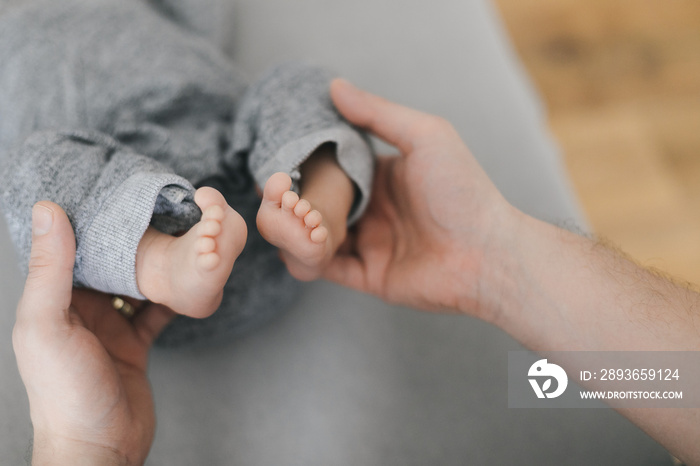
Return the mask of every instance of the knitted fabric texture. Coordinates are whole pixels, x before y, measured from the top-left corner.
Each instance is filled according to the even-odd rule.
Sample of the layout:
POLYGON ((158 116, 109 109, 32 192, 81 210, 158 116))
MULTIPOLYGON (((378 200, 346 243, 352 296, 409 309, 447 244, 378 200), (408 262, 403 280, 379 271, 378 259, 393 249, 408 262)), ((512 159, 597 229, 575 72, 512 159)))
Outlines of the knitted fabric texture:
POLYGON ((250 232, 248 242, 231 275, 220 310, 210 320, 177 319, 161 337, 161 343, 178 344, 194 340, 215 341, 248 331, 281 310, 297 289, 275 253, 253 227, 259 202, 254 190, 276 171, 286 171, 298 182, 300 165, 320 144, 335 143, 339 162, 356 186, 357 196, 349 221, 353 222, 361 215, 369 199, 374 160, 365 137, 343 120, 332 106, 328 91, 331 74, 307 64, 289 63, 278 66, 248 87, 241 72, 218 48, 144 2, 118 0, 38 0, 17 6, 0 17, 0 168, 0 200, 21 265, 26 272, 31 244, 31 205, 40 200, 53 200, 65 209, 75 229, 77 246, 74 284, 142 299, 135 278, 136 248, 148 225, 170 234, 189 229, 201 215, 193 200, 194 187, 209 185, 221 190, 229 203, 247 220, 250 232))

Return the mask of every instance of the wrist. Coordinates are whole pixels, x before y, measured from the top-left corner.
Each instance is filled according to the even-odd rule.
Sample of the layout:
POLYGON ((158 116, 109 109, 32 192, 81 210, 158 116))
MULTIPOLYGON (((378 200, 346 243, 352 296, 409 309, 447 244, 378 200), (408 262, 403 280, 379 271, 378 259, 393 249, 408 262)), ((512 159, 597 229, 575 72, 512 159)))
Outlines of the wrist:
POLYGON ((527 241, 531 237, 538 235, 530 231, 536 227, 532 218, 510 206, 510 211, 504 220, 500 222, 489 243, 484 258, 483 269, 479 276, 479 304, 481 314, 485 315, 488 322, 504 330, 508 331, 510 323, 517 319, 517 315, 522 313, 522 304, 526 290, 529 274, 527 256, 523 251, 533 245, 527 241))
MULTIPOLYGON (((511 303, 517 301, 518 283, 514 271, 520 266, 514 260, 515 250, 521 243, 521 230, 528 227, 528 217, 502 199, 500 206, 489 209, 489 227, 484 229, 483 238, 474 245, 462 248, 463 269, 472 270, 471 274, 462 274, 463 279, 459 285, 458 312, 477 317, 489 323, 499 326, 500 322, 507 318, 506 314, 513 309, 511 303)), ((462 244, 469 245, 470 241, 463 241, 462 244)))
POLYGON ((510 212, 499 225, 488 248, 490 254, 486 257, 479 290, 483 312, 490 317, 488 321, 529 347, 534 347, 542 340, 541 333, 547 333, 550 325, 557 326, 560 300, 550 292, 553 284, 550 275, 558 276, 567 274, 567 269, 563 265, 571 251, 574 242, 586 241, 581 237, 529 216, 510 206, 510 212))
POLYGON ((35 430, 32 458, 32 466, 55 465, 69 465, 73 466, 88 465, 122 466, 132 464, 125 455, 114 448, 55 435, 48 432, 35 430))
POLYGON ((589 322, 605 319, 612 323, 612 314, 604 315, 612 307, 621 308, 620 293, 612 290, 608 273, 601 263, 601 253, 593 242, 586 238, 519 212, 511 230, 511 238, 501 243, 496 265, 491 271, 489 283, 498 299, 492 301, 493 324, 509 334, 525 346, 534 350, 597 350, 615 348, 621 341, 614 338, 612 343, 600 338, 599 328, 589 322))

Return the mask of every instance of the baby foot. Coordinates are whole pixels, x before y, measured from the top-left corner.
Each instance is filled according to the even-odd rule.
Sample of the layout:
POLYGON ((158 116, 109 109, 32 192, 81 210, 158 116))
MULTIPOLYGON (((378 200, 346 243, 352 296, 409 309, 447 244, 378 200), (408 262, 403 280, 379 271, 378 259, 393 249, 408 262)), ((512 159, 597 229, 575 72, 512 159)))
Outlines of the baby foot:
POLYGON ((276 173, 269 178, 264 189, 262 202, 257 215, 257 226, 262 236, 269 242, 280 249, 281 256, 291 274, 297 279, 306 281, 318 278, 324 267, 330 260, 335 251, 334 243, 320 211, 312 210, 310 202, 301 198, 291 190, 291 178, 283 173, 276 173))
POLYGON ((139 245, 136 264, 137 282, 140 290, 150 301, 166 305, 177 313, 198 318, 208 317, 219 307, 223 293, 223 287, 229 276, 235 261, 245 245, 247 229, 243 218, 228 205, 222 195, 214 188, 202 187, 195 194, 195 201, 202 211, 202 219, 181 237, 167 235, 149 227, 139 245))

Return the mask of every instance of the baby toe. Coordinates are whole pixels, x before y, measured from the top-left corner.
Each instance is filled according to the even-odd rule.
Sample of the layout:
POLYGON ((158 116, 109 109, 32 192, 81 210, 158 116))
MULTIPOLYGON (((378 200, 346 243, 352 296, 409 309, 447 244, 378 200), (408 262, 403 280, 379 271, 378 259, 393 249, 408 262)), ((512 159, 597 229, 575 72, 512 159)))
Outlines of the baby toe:
POLYGON ((216 243, 214 239, 210 237, 202 237, 198 238, 195 244, 195 249, 197 253, 201 254, 214 252, 216 248, 216 243))
POLYGON ((221 261, 221 259, 219 255, 215 253, 206 253, 208 254, 203 254, 197 257, 196 262, 197 267, 201 269, 206 271, 211 270, 218 266, 221 261))
POLYGON ((225 213, 222 207, 218 205, 214 205, 205 209, 202 214, 202 221, 214 220, 219 222, 224 219, 225 213))
POLYGON ((279 172, 272 175, 265 184, 263 195, 264 200, 271 202, 279 203, 283 196, 291 187, 291 178, 286 173, 279 172))
POLYGON ((289 210, 293 210, 299 201, 299 197, 294 191, 288 191, 283 194, 281 204, 284 209, 289 210))
POLYGON ((322 215, 318 210, 313 210, 307 214, 304 218, 305 225, 310 228, 314 228, 318 227, 321 223, 322 219, 322 215))
POLYGON ((321 243, 325 242, 328 237, 328 232, 327 228, 323 226, 319 226, 318 228, 315 228, 311 231, 310 236, 311 241, 315 243, 321 243))
POLYGON ((305 199, 301 199, 297 204, 294 209, 294 212, 297 217, 302 218, 308 213, 311 208, 311 207, 310 203, 306 200, 305 199))
POLYGON ((198 189, 195 193, 195 203, 199 206, 202 211, 204 211, 213 206, 218 206, 221 207, 227 204, 223 196, 220 192, 213 188, 209 187, 203 187, 198 189))
POLYGON ((221 233, 222 229, 221 223, 219 221, 211 220, 206 220, 200 224, 198 233, 202 236, 206 236, 213 237, 217 236, 221 233))

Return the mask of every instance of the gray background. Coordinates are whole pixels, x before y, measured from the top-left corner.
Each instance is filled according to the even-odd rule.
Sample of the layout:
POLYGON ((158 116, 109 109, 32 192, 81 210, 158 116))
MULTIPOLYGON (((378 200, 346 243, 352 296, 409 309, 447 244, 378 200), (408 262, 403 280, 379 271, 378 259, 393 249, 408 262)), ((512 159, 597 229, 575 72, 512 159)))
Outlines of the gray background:
MULTIPOLYGON (((258 333, 226 346, 208 349, 153 352, 151 368, 159 425, 149 465, 291 465, 634 464, 669 464, 665 450, 611 410, 516 410, 507 408, 507 351, 522 348, 502 332, 474 319, 431 315, 395 307, 323 282, 308 285, 291 310, 258 333)), ((225 46, 253 77, 276 61, 300 58, 330 66, 357 84, 392 99, 450 119, 507 198, 527 212, 549 221, 583 223, 559 164, 557 151, 547 134, 540 105, 515 58, 490 4, 475 0, 447 0, 434 2, 386 0, 327 1, 315 0, 239 0, 235 4, 219 0, 182 0, 180 13, 225 46)), ((5 232, 0 240, 0 422, 0 464, 21 464, 31 432, 26 399, 12 355, 10 335, 22 283, 5 232)))

